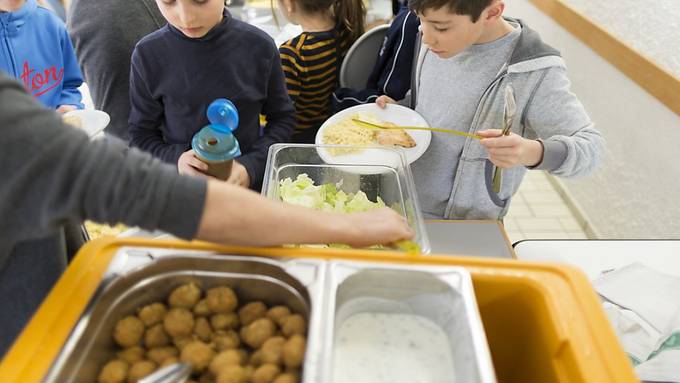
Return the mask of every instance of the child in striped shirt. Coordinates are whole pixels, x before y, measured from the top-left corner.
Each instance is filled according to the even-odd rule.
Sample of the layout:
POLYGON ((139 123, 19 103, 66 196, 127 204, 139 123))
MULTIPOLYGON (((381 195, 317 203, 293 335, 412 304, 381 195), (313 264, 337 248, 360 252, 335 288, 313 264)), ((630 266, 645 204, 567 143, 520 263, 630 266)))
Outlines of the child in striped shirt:
POLYGON ((364 22, 366 11, 362 0, 278 0, 282 11, 288 20, 302 27, 303 33, 281 45, 279 49, 288 92, 295 106, 297 121, 292 140, 297 143, 313 143, 319 127, 332 114, 331 94, 339 86, 339 73, 342 60, 350 46, 364 31, 364 22))

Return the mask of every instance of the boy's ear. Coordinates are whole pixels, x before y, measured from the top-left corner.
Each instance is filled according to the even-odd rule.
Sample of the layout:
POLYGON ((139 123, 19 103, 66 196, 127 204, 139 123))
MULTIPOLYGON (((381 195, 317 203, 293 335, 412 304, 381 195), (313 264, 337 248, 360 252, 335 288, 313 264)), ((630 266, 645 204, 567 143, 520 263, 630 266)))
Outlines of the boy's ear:
POLYGON ((503 12, 505 7, 505 3, 501 0, 497 0, 492 2, 486 9, 483 14, 484 20, 487 21, 493 21, 502 17, 503 12))

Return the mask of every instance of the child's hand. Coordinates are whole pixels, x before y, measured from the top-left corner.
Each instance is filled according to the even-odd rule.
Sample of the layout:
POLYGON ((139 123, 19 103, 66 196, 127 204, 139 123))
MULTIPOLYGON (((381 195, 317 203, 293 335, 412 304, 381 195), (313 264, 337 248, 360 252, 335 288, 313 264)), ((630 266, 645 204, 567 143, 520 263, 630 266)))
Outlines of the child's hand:
POLYGON ((490 161, 499 168, 509 168, 520 165, 527 166, 534 166, 542 161, 543 153, 543 146, 539 141, 526 139, 514 133, 504 136, 501 135, 502 130, 496 129, 490 129, 476 132, 479 135, 483 137, 479 142, 488 150, 490 161))
POLYGON ((230 176, 229 177, 226 182, 232 184, 239 186, 245 187, 249 187, 250 183, 250 178, 248 173, 245 167, 235 160, 234 160, 230 176))
POLYGON ((73 105, 61 105, 57 107, 56 112, 60 114, 63 114, 77 109, 77 107, 73 105))
POLYGON ((209 176, 205 173, 208 169, 208 165, 206 164, 196 157, 194 150, 193 149, 185 152, 179 157, 177 165, 179 174, 192 175, 205 176, 209 176))
POLYGON ((393 99, 388 96, 384 95, 382 95, 376 99, 376 103, 379 107, 383 109, 385 108, 387 104, 396 104, 397 102, 393 99))

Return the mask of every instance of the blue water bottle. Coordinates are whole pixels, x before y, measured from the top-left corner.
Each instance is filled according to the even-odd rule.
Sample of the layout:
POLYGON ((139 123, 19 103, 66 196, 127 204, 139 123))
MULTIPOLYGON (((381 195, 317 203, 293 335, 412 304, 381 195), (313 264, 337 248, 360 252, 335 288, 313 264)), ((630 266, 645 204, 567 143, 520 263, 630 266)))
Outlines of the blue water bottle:
POLYGON ((208 165, 207 175, 208 174, 222 180, 226 180, 230 175, 233 163, 233 159, 241 155, 239 144, 233 133, 238 127, 239 119, 237 110, 235 106, 231 101, 221 98, 214 101, 210 104, 206 112, 210 124, 202 128, 199 132, 195 134, 192 140, 192 148, 199 159, 208 165))

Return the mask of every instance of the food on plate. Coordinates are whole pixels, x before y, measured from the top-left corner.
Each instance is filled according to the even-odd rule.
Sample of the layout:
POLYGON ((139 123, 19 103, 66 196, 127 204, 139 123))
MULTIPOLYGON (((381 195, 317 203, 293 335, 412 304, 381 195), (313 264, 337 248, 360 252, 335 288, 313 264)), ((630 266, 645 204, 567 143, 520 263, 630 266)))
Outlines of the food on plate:
POLYGON ((62 116, 62 121, 66 124, 70 125, 77 128, 83 128, 83 122, 80 116, 66 114, 62 116))
MULTIPOLYGON (((322 132, 322 143, 332 145, 371 146, 369 145, 399 146, 407 148, 411 148, 416 146, 416 142, 405 130, 371 129, 356 123, 353 119, 358 119, 378 125, 387 126, 397 126, 391 123, 377 120, 371 116, 367 115, 353 115, 339 121, 325 128, 322 132)), ((343 154, 355 152, 361 149, 330 149, 331 153, 336 154, 343 154)))
POLYGON ((230 287, 217 286, 204 291, 197 283, 185 283, 172 290, 165 299, 169 306, 160 302, 148 303, 135 310, 135 314, 125 316, 116 323, 113 330, 113 339, 120 348, 106 361, 99 372, 97 382, 108 383, 134 382, 172 363, 185 362, 192 366, 192 375, 189 381, 212 382, 299 382, 305 350, 306 318, 283 305, 270 306, 262 301, 245 302, 239 306, 239 296, 230 287))
POLYGON ((130 228, 122 224, 117 224, 113 226, 102 224, 95 223, 91 221, 85 221, 84 225, 89 237, 91 240, 107 236, 117 236, 130 228))

